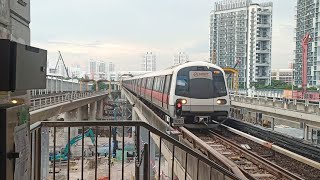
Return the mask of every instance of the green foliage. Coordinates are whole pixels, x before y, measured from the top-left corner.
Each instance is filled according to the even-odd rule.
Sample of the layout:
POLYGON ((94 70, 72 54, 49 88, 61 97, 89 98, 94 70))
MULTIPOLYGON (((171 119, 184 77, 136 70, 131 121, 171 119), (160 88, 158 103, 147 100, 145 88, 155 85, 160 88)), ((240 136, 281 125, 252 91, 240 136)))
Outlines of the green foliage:
POLYGON ((263 82, 255 82, 251 83, 253 87, 254 86, 257 89, 286 89, 291 90, 292 86, 292 85, 279 80, 272 80, 271 83, 271 85, 265 85, 265 83, 263 82))
MULTIPOLYGON (((100 82, 99 85, 99 90, 106 90, 107 88, 107 84, 103 83, 100 82)), ((92 86, 92 90, 95 91, 96 89, 96 84, 95 82, 92 86)))
MULTIPOLYGON (((272 80, 271 83, 271 85, 265 85, 264 82, 254 82, 250 84, 255 87, 257 89, 279 89, 288 90, 292 90, 293 87, 293 90, 296 90, 301 91, 302 89, 301 87, 295 86, 291 87, 293 86, 292 85, 279 80, 272 80)), ((317 89, 317 87, 311 87, 307 89, 310 91, 316 91, 317 89)))

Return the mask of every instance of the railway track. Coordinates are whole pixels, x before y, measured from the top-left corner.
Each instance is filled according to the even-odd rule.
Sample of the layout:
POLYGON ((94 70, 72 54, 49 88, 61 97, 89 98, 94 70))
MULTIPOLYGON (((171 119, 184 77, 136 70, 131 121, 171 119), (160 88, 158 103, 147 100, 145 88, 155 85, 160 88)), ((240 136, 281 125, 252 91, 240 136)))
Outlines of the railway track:
POLYGON ((315 161, 320 162, 320 148, 306 143, 299 139, 291 138, 287 136, 257 127, 237 120, 232 119, 228 119, 224 124, 228 126, 241 131, 245 133, 250 134, 256 137, 272 143, 279 146, 284 148, 292 152, 294 152, 300 155, 308 158, 315 161))
MULTIPOLYGON (((208 154, 209 150, 212 153, 218 153, 223 156, 227 158, 237 166, 246 178, 251 180, 254 179, 264 180, 265 179, 303 179, 279 166, 274 164, 252 152, 244 148, 220 135, 210 130, 203 130, 202 132, 196 131, 189 132, 193 134, 199 139, 193 139, 193 142, 200 140, 207 145, 195 145, 198 150, 205 154, 210 158, 208 154)), ((194 137, 187 137, 188 130, 183 128, 182 130, 184 138, 186 138, 190 143, 190 138, 196 138, 194 137)), ((220 156, 215 154, 214 156, 220 156)), ((217 159, 211 158, 215 160, 217 159)))

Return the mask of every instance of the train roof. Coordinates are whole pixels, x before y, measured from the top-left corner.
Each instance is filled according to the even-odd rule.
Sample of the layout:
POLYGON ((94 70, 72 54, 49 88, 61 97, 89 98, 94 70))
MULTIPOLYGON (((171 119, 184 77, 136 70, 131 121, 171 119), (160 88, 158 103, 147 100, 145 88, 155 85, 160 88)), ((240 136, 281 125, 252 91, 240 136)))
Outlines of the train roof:
POLYGON ((151 77, 156 76, 160 76, 164 75, 173 74, 173 73, 178 71, 183 68, 193 66, 203 66, 212 67, 220 70, 222 71, 224 70, 220 67, 214 64, 208 62, 200 61, 190 61, 192 62, 187 62, 182 64, 176 65, 163 70, 153 72, 142 75, 136 76, 130 78, 126 78, 123 80, 128 80, 140 78, 151 77))

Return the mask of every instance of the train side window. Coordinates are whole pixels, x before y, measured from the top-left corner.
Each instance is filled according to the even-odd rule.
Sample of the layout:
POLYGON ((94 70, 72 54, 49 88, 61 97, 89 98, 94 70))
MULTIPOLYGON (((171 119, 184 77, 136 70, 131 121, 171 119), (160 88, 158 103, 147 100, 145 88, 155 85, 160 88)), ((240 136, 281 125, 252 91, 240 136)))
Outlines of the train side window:
POLYGON ((155 78, 153 76, 152 78, 151 76, 150 81, 151 85, 150 83, 151 90, 154 90, 152 89, 154 82, 155 78))
POLYGON ((155 83, 154 81, 156 88, 154 90, 158 92, 159 90, 160 83, 160 79, 161 78, 157 77, 155 79, 155 83))
POLYGON ((157 89, 158 77, 155 77, 154 79, 153 90, 156 91, 157 91, 157 89))
POLYGON ((143 88, 146 88, 146 84, 147 80, 146 78, 143 78, 143 88))
POLYGON ((152 90, 153 88, 153 82, 154 78, 153 77, 149 77, 151 78, 148 78, 148 82, 147 85, 149 90, 152 90))
POLYGON ((160 87, 160 88, 159 92, 163 93, 164 88, 165 84, 164 85, 165 77, 166 76, 161 76, 160 87))
POLYGON ((149 86, 150 82, 149 84, 149 78, 146 78, 146 89, 150 89, 149 86))
POLYGON ((165 87, 164 92, 165 94, 169 94, 170 90, 171 76, 172 75, 168 75, 166 76, 165 87))

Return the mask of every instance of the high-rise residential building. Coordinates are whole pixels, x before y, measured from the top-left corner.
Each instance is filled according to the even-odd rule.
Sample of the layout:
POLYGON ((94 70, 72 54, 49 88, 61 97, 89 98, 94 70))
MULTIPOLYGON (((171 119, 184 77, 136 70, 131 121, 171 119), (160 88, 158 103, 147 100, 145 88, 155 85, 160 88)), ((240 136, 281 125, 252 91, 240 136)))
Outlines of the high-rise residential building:
POLYGON ((229 1, 221 1, 215 3, 214 9, 211 13, 210 24, 210 61, 215 64, 222 67, 234 67, 237 62, 239 62, 236 68, 239 70, 239 84, 240 88, 249 88, 251 83, 255 82, 267 84, 271 83, 271 53, 272 31, 272 19, 273 5, 271 2, 265 3, 254 3, 250 0, 231 0, 229 1))
POLYGON ((93 74, 97 73, 97 61, 91 60, 90 59, 88 69, 88 73, 93 74))
POLYGON ((291 69, 273 69, 271 73, 271 79, 274 80, 279 80, 284 82, 288 84, 292 84, 293 72, 293 70, 291 69))
POLYGON ((188 61, 189 60, 189 56, 184 52, 179 52, 178 54, 174 55, 174 65, 176 65, 184 63, 188 61))
POLYGON ((147 52, 143 57, 141 69, 143 70, 141 71, 156 71, 156 56, 155 54, 151 52, 147 52))
POLYGON ((113 62, 109 62, 108 71, 111 72, 115 72, 115 64, 113 62))
POLYGON ((100 62, 102 61, 98 62, 98 73, 106 73, 106 63, 104 62, 100 62))
POLYGON ((104 79, 106 78, 106 63, 102 61, 90 60, 89 59, 88 69, 89 77, 95 80, 104 79))
POLYGON ((302 40, 307 33, 309 33, 312 39, 308 45, 308 50, 307 55, 308 53, 307 64, 307 81, 308 86, 320 86, 320 48, 319 39, 320 21, 319 17, 320 13, 319 6, 319 0, 298 0, 297 2, 295 20, 296 18, 295 39, 296 43, 294 65, 294 77, 295 85, 302 86, 302 40))

